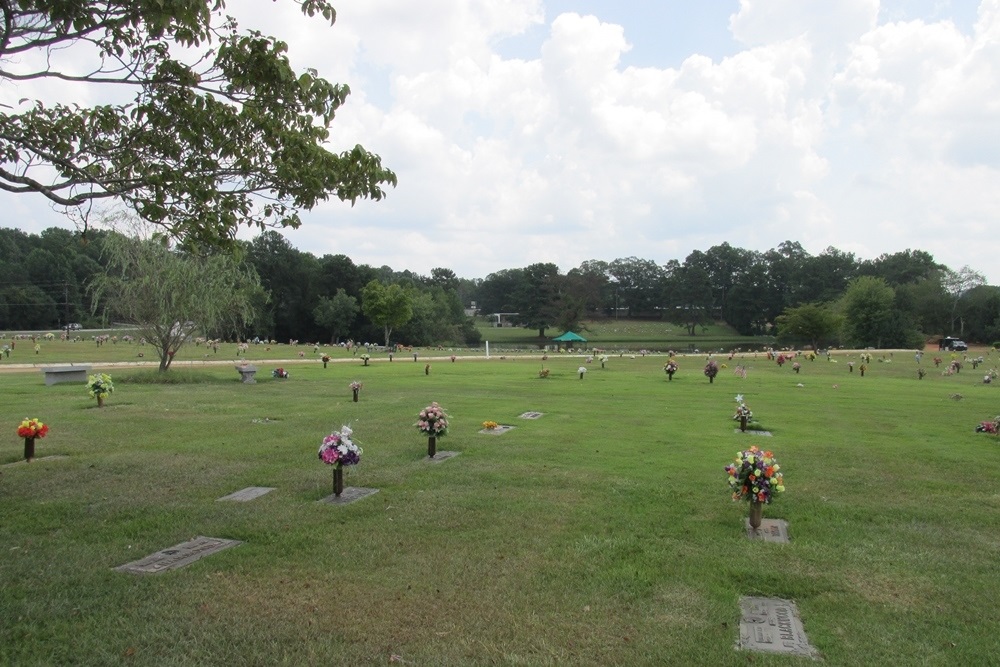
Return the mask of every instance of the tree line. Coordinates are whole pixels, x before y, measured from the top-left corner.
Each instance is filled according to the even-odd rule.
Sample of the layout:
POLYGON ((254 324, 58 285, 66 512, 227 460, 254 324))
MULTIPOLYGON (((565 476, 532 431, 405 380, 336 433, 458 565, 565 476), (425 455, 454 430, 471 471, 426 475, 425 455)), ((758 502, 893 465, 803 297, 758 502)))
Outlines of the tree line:
MULTIPOLYGON (((555 264, 541 263, 498 271, 482 279, 460 278, 449 268, 433 268, 429 276, 353 262, 346 254, 316 256, 296 249, 277 232, 267 231, 248 242, 240 242, 236 253, 259 281, 259 290, 249 296, 254 317, 242 325, 230 322, 221 334, 227 337, 258 336, 275 340, 400 342, 414 345, 479 343, 480 336, 465 310, 473 305, 480 314, 511 313, 510 320, 545 337, 547 329, 578 330, 586 320, 605 317, 654 318, 682 325, 695 336, 710 322, 725 321, 742 335, 777 335, 790 342, 912 348, 928 335, 957 335, 973 341, 1000 341, 1000 290, 967 266, 955 271, 938 263, 925 251, 907 250, 864 261, 832 247, 813 257, 796 242, 787 241, 764 253, 723 244, 663 263, 632 257, 611 261, 589 260, 563 274, 555 264)), ((92 230, 85 236, 60 228, 50 228, 37 235, 0 227, 0 330, 61 328, 71 321, 101 327, 117 321, 109 303, 95 305, 93 287, 110 266, 105 246, 111 232, 92 230)))

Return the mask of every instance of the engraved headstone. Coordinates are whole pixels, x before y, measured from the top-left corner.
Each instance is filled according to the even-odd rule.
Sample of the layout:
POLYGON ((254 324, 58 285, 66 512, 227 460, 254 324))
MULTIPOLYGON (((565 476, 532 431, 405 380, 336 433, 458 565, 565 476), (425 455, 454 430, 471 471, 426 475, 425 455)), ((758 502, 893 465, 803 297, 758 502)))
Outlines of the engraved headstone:
POLYGON ((746 431, 742 431, 739 429, 734 429, 734 433, 743 433, 747 435, 754 435, 759 436, 772 437, 772 433, 768 431, 753 430, 749 429, 746 431))
POLYGON ((437 451, 434 457, 425 457, 424 460, 433 463, 439 463, 443 461, 456 456, 460 454, 460 452, 454 451, 437 451))
POLYGON ((755 531, 750 525, 748 517, 745 521, 747 532, 747 536, 751 539, 761 540, 766 542, 783 543, 789 543, 788 526, 788 522, 780 519, 762 519, 760 527, 755 531))
POLYGON ((276 489, 273 487, 248 487, 217 499, 217 501, 227 501, 246 502, 257 498, 266 494, 276 489))
POLYGON ((818 658, 818 652, 808 642, 796 605, 792 601, 776 598, 742 597, 740 601, 741 614, 739 648, 753 651, 795 655, 818 658))
POLYGON ((114 568, 115 571, 139 574, 154 574, 169 570, 178 569, 204 557, 230 547, 240 545, 242 541, 200 536, 194 539, 157 552, 146 557, 114 568))
POLYGON ((346 487, 339 497, 333 494, 322 499, 319 502, 336 505, 344 505, 349 504, 376 493, 380 490, 375 488, 355 487, 346 487))
POLYGON ((513 426, 505 425, 500 425, 495 428, 491 429, 487 429, 485 428, 480 430, 479 433, 483 434, 498 435, 502 434, 514 428, 513 426))
POLYGON ((531 411, 521 414, 519 417, 523 419, 537 419, 541 417, 544 413, 531 411))

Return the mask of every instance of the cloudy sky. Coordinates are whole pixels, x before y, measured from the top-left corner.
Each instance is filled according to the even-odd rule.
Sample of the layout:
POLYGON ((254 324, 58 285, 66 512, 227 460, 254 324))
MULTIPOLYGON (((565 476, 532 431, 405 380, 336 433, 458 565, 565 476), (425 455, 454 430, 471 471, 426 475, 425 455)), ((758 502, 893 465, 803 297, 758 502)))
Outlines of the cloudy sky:
MULTIPOLYGON (((330 148, 341 150, 360 142, 397 173, 400 183, 383 202, 348 205, 333 201, 304 214, 302 228, 284 233, 294 246, 317 255, 343 253, 358 262, 427 274, 442 265, 469 279, 537 262, 554 262, 564 272, 587 260, 635 256, 663 263, 721 243, 764 251, 790 239, 816 255, 831 245, 865 259, 910 248, 925 250, 955 270, 967 264, 1000 286, 1000 226, 1000 0, 614 0, 423 0, 333 0, 339 16, 334 26, 302 17, 291 0, 229 0, 228 9, 245 26, 286 39, 295 68, 314 67, 329 80, 349 84, 353 92, 334 124, 330 148)), ((33 231, 66 223, 53 211, 21 203, 20 227, 33 231)))

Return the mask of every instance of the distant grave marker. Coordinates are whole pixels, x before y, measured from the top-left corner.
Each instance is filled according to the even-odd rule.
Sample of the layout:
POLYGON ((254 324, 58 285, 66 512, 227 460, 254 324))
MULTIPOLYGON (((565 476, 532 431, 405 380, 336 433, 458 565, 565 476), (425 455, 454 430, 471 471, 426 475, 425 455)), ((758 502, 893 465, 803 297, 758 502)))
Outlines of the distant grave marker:
POLYGON ((434 457, 425 457, 424 460, 433 463, 439 463, 443 461, 459 455, 461 452, 453 451, 437 451, 434 457))
POLYGON ((734 433, 743 433, 747 435, 755 435, 759 436, 772 437, 772 433, 768 431, 764 431, 756 430, 749 429, 745 431, 741 431, 740 429, 734 429, 734 433))
POLYGON ((479 433, 483 434, 496 435, 500 435, 516 427, 508 425, 500 425, 495 428, 491 429, 487 429, 485 428, 480 430, 479 433))
POLYGON ((197 560, 227 548, 241 544, 242 541, 199 536, 194 539, 157 552, 146 557, 114 568, 115 571, 137 574, 154 574, 183 567, 197 560))
POLYGON ((754 530, 750 525, 748 517, 745 521, 747 532, 747 536, 751 539, 761 540, 766 542, 783 543, 789 543, 788 528, 788 522, 780 519, 762 519, 760 529, 754 530))
POLYGON ((322 499, 319 502, 335 505, 344 505, 349 504, 376 493, 380 490, 375 488, 355 487, 346 487, 339 497, 333 494, 322 499))
POLYGON ((273 487, 248 487, 217 499, 217 501, 227 501, 246 502, 257 498, 266 494, 276 489, 273 487))
POLYGON ((541 417, 545 413, 530 411, 522 414, 519 417, 523 419, 537 419, 541 417))
POLYGON ((745 650, 819 658, 818 652, 809 643, 804 631, 796 605, 792 601, 775 598, 743 597, 740 601, 741 614, 739 648, 745 650))

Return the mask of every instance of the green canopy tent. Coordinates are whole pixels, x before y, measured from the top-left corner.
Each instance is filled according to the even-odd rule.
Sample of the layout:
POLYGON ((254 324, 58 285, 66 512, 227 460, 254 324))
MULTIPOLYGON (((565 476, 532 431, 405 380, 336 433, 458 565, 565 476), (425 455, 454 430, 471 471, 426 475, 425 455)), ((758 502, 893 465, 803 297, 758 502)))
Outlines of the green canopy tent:
POLYGON ((562 335, 552 339, 553 342, 562 343, 566 343, 567 348, 571 348, 573 344, 579 342, 586 343, 588 340, 575 333, 570 331, 563 334, 562 335))

